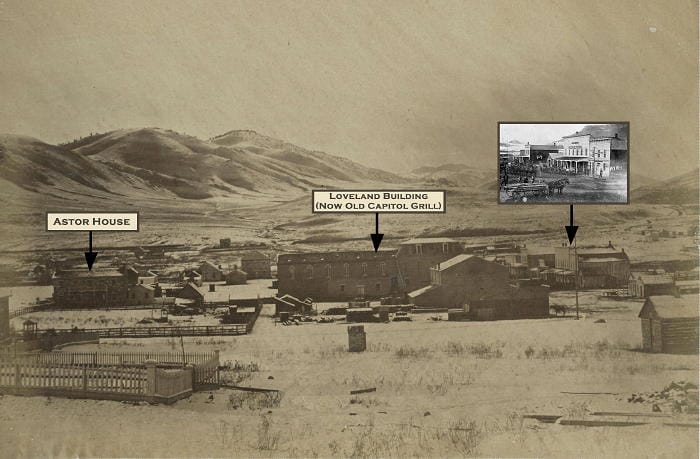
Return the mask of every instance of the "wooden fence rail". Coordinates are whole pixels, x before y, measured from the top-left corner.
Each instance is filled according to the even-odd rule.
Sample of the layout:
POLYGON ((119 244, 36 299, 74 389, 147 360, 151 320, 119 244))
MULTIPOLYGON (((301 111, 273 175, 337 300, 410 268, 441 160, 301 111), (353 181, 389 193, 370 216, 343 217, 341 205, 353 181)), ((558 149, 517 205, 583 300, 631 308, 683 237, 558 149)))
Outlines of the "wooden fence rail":
POLYGON ((195 390, 218 385, 219 351, 185 354, 172 352, 90 353, 71 353, 57 352, 17 354, 0 356, 0 393, 52 395, 85 398, 127 400, 143 400, 168 403, 187 396, 195 390))
MULTIPOLYGON (((197 336, 220 336, 243 335, 248 333, 247 324, 230 324, 232 325, 208 326, 178 326, 156 327, 125 327, 113 328, 81 329, 80 332, 97 333, 100 338, 139 338, 162 337, 197 336)), ((73 332, 71 329, 58 329, 50 331, 58 335, 73 332)))
POLYGON ((28 306, 18 309, 9 312, 9 318, 11 319, 20 316, 24 314, 40 311, 42 310, 42 307, 38 305, 33 305, 35 306, 28 306))
POLYGON ((0 353, 0 360, 11 360, 32 363, 66 365, 113 366, 144 365, 147 360, 154 360, 159 364, 182 365, 190 364, 194 365, 210 363, 213 359, 218 363, 218 352, 183 353, 179 352, 130 352, 118 353, 96 352, 65 352, 15 353, 9 352, 0 353))
POLYGON ((10 394, 33 395, 50 395, 80 398, 143 401, 159 403, 171 403, 192 393, 194 384, 193 367, 164 369, 156 367, 156 362, 150 361, 141 367, 100 367, 59 365, 55 364, 0 361, 0 392, 10 394))
POLYGON ((145 393, 146 385, 146 368, 96 368, 69 366, 64 365, 12 362, 0 362, 0 387, 7 388, 12 388, 18 391, 36 389, 68 391, 123 393, 139 395, 145 393))

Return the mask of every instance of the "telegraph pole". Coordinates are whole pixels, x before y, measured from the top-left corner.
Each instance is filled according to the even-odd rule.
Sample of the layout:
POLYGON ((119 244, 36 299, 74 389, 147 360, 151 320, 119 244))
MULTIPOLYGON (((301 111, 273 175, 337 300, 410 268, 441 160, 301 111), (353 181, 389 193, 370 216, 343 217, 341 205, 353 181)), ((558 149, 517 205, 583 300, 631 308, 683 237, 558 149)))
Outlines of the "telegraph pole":
POLYGON ((576 266, 575 273, 575 293, 576 315, 576 319, 579 320, 579 265, 579 261, 577 255, 577 244, 574 240, 574 254, 575 268, 576 266))

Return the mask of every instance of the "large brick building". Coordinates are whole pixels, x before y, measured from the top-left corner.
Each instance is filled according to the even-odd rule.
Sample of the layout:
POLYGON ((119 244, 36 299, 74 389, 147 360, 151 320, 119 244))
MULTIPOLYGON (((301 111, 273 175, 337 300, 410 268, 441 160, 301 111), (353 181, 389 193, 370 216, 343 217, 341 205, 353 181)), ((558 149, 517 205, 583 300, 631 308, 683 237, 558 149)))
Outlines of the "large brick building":
POLYGON ((280 295, 287 294, 300 298, 310 297, 315 300, 348 300, 360 297, 365 298, 377 298, 402 292, 396 254, 395 250, 381 250, 377 252, 371 251, 358 251, 286 254, 278 256, 277 265, 278 287, 280 295))
POLYGON ((116 270, 97 270, 89 271, 84 270, 66 270, 55 276, 53 280, 54 291, 53 296, 54 305, 58 307, 75 308, 98 308, 124 306, 128 301, 128 284, 126 276, 116 270))

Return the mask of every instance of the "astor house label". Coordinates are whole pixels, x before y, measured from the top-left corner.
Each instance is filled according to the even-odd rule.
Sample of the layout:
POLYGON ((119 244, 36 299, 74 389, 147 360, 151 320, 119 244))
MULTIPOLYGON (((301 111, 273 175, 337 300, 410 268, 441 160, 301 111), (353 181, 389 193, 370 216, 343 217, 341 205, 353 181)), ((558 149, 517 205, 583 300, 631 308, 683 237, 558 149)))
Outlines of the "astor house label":
POLYGON ((47 212, 47 231, 138 231, 138 212, 47 212))
POLYGON ((312 190, 312 212, 317 213, 422 213, 445 213, 445 192, 433 190, 429 191, 417 190, 312 190))

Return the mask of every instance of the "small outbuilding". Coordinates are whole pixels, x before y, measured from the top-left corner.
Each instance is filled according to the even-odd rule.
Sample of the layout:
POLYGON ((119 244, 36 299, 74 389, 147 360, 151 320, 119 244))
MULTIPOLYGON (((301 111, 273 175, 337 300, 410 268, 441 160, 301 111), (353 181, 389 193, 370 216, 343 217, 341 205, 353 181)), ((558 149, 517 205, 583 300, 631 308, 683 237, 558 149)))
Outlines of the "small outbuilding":
POLYGON ((234 265, 234 269, 226 274, 226 285, 242 285, 246 284, 247 280, 247 273, 240 269, 239 270, 237 265, 234 265))
POLYGON ((644 351, 658 353, 689 354, 697 354, 699 343, 698 339, 699 311, 698 295, 675 296, 671 295, 648 296, 638 316, 641 320, 642 332, 642 345, 644 351))

